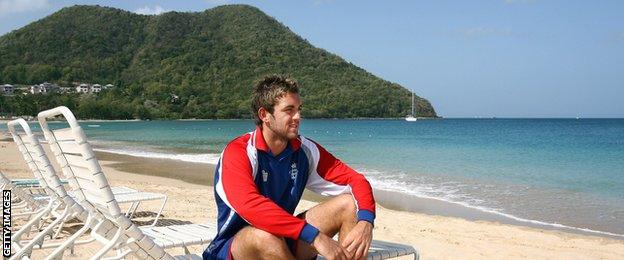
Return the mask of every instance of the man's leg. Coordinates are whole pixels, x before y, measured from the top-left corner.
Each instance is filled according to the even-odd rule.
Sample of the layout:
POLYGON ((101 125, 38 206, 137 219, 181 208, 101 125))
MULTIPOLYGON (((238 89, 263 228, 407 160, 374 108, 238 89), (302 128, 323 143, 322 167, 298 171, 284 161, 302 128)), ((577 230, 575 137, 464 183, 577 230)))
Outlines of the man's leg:
MULTIPOLYGON (((316 227, 323 233, 332 238, 337 233, 339 233, 339 242, 341 242, 344 238, 357 223, 356 208, 352 195, 348 194, 342 194, 322 203, 318 204, 302 214, 298 216, 304 218, 307 222, 316 227)), ((316 250, 310 245, 302 241, 298 241, 297 250, 297 259, 310 259, 317 254, 316 250)))
MULTIPOLYGON (((335 197, 325 202, 318 204, 297 217, 303 218, 309 223, 317 228, 323 233, 331 237, 340 231, 339 240, 340 242, 356 224, 356 209, 354 201, 351 195, 347 194, 343 194, 335 197)), ((247 226, 239 231, 235 236, 230 249, 234 259, 294 259, 294 258, 284 239, 276 236, 265 231, 249 226, 247 226)), ((297 241, 297 259, 310 259, 317 254, 316 250, 310 245, 301 241, 297 241)))
POLYGON ((294 259, 294 257, 287 246, 285 240, 267 232, 250 226, 247 226, 239 231, 235 236, 230 248, 233 259, 294 259))

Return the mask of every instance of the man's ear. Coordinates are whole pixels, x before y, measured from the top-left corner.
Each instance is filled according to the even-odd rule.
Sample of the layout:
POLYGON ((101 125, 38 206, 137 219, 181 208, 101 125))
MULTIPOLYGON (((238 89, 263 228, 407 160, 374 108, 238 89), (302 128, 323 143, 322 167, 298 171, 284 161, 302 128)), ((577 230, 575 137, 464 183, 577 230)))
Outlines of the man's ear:
POLYGON ((258 116, 262 122, 263 121, 265 123, 269 123, 269 117, 270 113, 265 109, 266 108, 260 107, 258 111, 258 116))

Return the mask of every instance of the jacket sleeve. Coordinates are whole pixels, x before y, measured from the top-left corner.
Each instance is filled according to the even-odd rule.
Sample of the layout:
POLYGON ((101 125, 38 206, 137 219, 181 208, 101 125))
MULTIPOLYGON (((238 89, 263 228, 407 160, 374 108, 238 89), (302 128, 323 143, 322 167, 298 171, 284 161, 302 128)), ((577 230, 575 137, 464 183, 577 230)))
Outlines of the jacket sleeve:
POLYGON ((242 144, 230 143, 223 153, 221 160, 221 180, 223 187, 223 191, 227 201, 226 204, 250 224, 255 227, 280 237, 286 237, 294 239, 300 239, 306 242, 311 243, 319 232, 317 228, 290 214, 260 193, 253 179, 252 168, 246 150, 246 146, 242 144))
POLYGON ((357 212, 358 220, 362 220, 367 221, 373 224, 375 216, 375 202, 371 186, 364 176, 353 169, 335 157, 320 145, 310 140, 308 144, 312 158, 312 172, 309 178, 308 184, 308 188, 318 193, 329 195, 335 195, 349 191, 353 194, 357 208, 357 212))

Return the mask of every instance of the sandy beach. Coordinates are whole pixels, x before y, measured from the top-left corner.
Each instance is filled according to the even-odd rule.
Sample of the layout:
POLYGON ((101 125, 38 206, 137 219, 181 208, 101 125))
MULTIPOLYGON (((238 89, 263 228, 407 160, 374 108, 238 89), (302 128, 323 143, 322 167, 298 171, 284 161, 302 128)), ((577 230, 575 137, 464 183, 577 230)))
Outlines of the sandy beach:
MULTIPOLYGON (((422 259, 599 259, 624 259, 624 240, 512 225, 495 221, 471 220, 460 218, 395 210, 378 205, 374 234, 374 239, 410 244, 418 250, 422 259)), ((113 186, 125 186, 145 191, 165 193, 169 196, 169 200, 163 212, 164 216, 159 225, 191 223, 215 222, 216 211, 213 200, 212 177, 214 166, 163 159, 151 159, 105 153, 98 153, 98 157, 104 168, 105 173, 113 186)), ((13 143, 8 141, 0 141, 0 170, 10 178, 28 178, 32 177, 13 143)), ((67 258, 84 258, 94 251, 95 245, 77 246, 77 254, 67 258)), ((308 195, 300 204, 299 211, 313 206, 318 197, 308 195)), ((154 211, 156 207, 146 202, 138 211, 154 211)), ((196 254, 201 254, 205 245, 192 248, 196 254)), ((38 250, 33 257, 43 256, 46 251, 38 250)), ((167 250, 173 254, 181 254, 181 249, 167 250)), ((138 224, 147 223, 148 219, 143 222, 139 217, 138 224)))

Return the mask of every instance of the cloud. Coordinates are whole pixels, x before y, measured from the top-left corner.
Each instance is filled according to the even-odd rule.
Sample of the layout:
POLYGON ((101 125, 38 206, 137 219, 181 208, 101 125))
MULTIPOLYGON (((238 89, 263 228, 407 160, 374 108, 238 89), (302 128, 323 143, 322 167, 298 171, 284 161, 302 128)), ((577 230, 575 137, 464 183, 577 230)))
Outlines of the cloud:
POLYGON ((149 15, 158 15, 163 13, 167 11, 162 7, 158 5, 157 5, 152 8, 153 7, 145 6, 140 8, 134 11, 134 12, 138 14, 149 15))
POLYGON ((50 5, 48 0, 0 0, 0 16, 11 13, 16 13, 32 11, 49 7, 50 5))
POLYGON ((205 2, 212 6, 218 6, 228 4, 231 2, 228 0, 205 0, 205 2))

